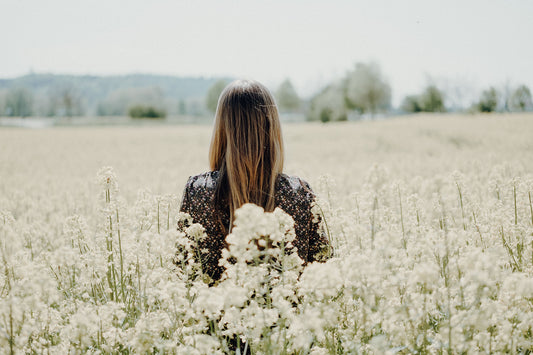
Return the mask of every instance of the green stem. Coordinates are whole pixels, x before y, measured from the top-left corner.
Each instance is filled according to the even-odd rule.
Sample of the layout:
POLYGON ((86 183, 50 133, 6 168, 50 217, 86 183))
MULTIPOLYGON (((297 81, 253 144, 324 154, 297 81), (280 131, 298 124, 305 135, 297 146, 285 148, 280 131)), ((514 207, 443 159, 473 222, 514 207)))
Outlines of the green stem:
POLYGON ((531 214, 531 224, 533 227, 533 201, 531 199, 531 191, 530 191, 526 194, 528 194, 529 200, 529 211, 531 214))
POLYGON ((507 242, 504 235, 504 231, 503 226, 501 226, 500 233, 502 240, 503 243, 508 252, 512 260, 512 265, 513 263, 516 270, 521 272, 522 271, 521 268, 518 263, 511 248, 507 242))
POLYGON ((474 210, 472 213, 473 214, 473 218, 476 229, 478 232, 482 246, 484 246, 484 242, 483 237, 478 224, 477 223, 476 215, 474 210))
POLYGON ((123 256, 121 244, 121 238, 120 229, 119 218, 118 207, 116 211, 117 225, 117 231, 119 247, 120 265, 120 278, 121 290, 122 300, 125 301, 125 287, 124 282, 123 261, 123 256))
POLYGON ((377 207, 378 203, 377 196, 377 195, 374 196, 373 207, 373 208, 371 220, 371 249, 374 249, 374 244, 375 232, 375 223, 377 207))
POLYGON ((517 185, 513 184, 513 189, 514 207, 514 213, 515 217, 514 220, 514 224, 517 225, 517 218, 518 220, 517 213, 517 205, 516 190, 516 186, 517 185))
POLYGON ((117 301, 118 296, 116 284, 116 272, 114 263, 114 259, 112 241, 112 219, 113 218, 109 217, 109 224, 108 247, 108 264, 111 264, 108 267, 108 278, 112 292, 112 299, 117 301))
POLYGON ((9 338, 10 354, 13 355, 15 354, 14 349, 14 345, 13 326, 12 305, 12 304, 10 301, 10 306, 9 323, 10 331, 9 338))
POLYGON ((466 231, 465 215, 463 201, 462 192, 458 182, 456 180, 456 184, 458 191, 459 196, 460 204, 462 215, 463 229, 466 231))
POLYGON ((399 185, 398 186, 398 191, 399 201, 400 213, 402 232, 402 239, 403 237, 402 244, 405 250, 406 248, 407 242, 406 240, 404 224, 403 217, 403 211, 402 202, 401 191, 399 185))
POLYGON ((167 232, 169 229, 170 213, 170 203, 168 203, 167 210, 167 232))
POLYGON ((157 207, 157 231, 159 235, 160 233, 160 203, 158 200, 157 207))

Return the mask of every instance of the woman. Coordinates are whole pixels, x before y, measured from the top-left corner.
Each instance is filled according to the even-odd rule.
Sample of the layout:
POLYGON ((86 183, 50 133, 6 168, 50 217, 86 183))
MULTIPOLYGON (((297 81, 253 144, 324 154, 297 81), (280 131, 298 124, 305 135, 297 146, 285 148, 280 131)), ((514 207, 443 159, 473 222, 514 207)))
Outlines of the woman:
POLYGON ((255 81, 238 80, 229 84, 224 90, 219 98, 209 155, 210 167, 212 171, 190 177, 186 184, 182 202, 181 211, 189 214, 194 222, 204 226, 207 236, 205 240, 200 241, 200 249, 209 251, 202 261, 203 271, 217 281, 220 277, 224 269, 218 265, 222 249, 226 247, 225 238, 232 228, 235 210, 246 203, 253 203, 263 207, 265 211, 270 212, 279 207, 292 216, 295 222, 296 239, 293 244, 297 247, 298 253, 305 263, 323 259, 330 255, 330 244, 320 226, 320 218, 314 220, 311 209, 315 196, 308 183, 296 177, 283 174, 283 143, 278 112, 273 98, 267 88, 255 81))

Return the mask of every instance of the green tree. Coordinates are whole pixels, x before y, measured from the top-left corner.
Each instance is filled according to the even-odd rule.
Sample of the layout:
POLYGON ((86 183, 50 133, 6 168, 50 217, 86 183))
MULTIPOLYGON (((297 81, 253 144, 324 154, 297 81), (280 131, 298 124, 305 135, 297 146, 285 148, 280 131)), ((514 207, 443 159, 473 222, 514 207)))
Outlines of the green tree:
POLYGON ((509 106, 511 110, 518 111, 525 111, 533 106, 532 100, 532 96, 529 88, 525 85, 521 85, 515 89, 511 95, 509 102, 509 106))
POLYGON ((331 84, 316 95, 311 101, 311 107, 309 113, 308 111, 307 119, 313 121, 329 122, 330 121, 343 121, 347 120, 347 114, 344 95, 344 91, 341 85, 335 84, 331 84))
POLYGON ((344 81, 345 91, 345 96, 347 107, 351 109, 355 109, 363 113, 369 113, 374 114, 380 110, 386 110, 390 107, 391 99, 391 89, 389 84, 382 75, 380 67, 375 63, 357 63, 354 70, 348 73, 344 81))
POLYGON ((33 101, 34 101, 32 92, 25 88, 15 88, 9 90, 6 96, 5 110, 6 116, 26 117, 31 116, 33 112, 33 101))
POLYGON ((498 105, 498 101, 499 97, 498 93, 494 87, 492 87, 488 89, 483 91, 481 95, 480 101, 478 102, 477 107, 480 112, 492 112, 496 111, 498 105))
POLYGON ((290 80, 286 78, 280 85, 275 94, 278 106, 281 111, 289 112, 298 110, 301 105, 301 101, 294 88, 290 80))
POLYGON ((405 98, 401 105, 401 109, 406 112, 413 113, 415 113, 423 111, 422 105, 420 102, 420 96, 416 95, 410 95, 406 97, 405 98))
POLYGON ((217 81, 209 88, 206 98, 206 106, 211 112, 215 112, 218 104, 218 100, 223 90, 228 84, 229 83, 225 80, 221 79, 217 81))
POLYGON ((443 94, 441 92, 435 85, 429 85, 424 91, 421 96, 420 100, 422 111, 427 112, 444 112, 445 110, 443 94))

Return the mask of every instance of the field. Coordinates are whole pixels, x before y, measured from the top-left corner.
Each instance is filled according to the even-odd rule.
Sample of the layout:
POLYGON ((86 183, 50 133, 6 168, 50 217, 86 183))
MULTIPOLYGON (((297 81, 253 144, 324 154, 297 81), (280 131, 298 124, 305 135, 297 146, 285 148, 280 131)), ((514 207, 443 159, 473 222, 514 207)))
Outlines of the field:
POLYGON ((211 126, 53 128, 40 130, 0 129, 0 348, 2 353, 231 353, 239 350, 270 354, 413 353, 531 353, 533 349, 533 114, 470 116, 441 115, 401 117, 383 121, 328 124, 284 124, 283 131, 286 147, 285 172, 306 179, 319 197, 318 205, 336 254, 329 262, 302 267, 297 257, 277 247, 262 255, 253 240, 267 236, 280 246, 291 240, 290 221, 283 213, 264 214, 261 210, 247 205, 238 214, 228 253, 236 262, 228 265, 226 277, 214 287, 208 287, 198 265, 195 243, 203 231, 195 224, 184 234, 176 230, 181 194, 188 177, 208 170, 207 157, 211 126))

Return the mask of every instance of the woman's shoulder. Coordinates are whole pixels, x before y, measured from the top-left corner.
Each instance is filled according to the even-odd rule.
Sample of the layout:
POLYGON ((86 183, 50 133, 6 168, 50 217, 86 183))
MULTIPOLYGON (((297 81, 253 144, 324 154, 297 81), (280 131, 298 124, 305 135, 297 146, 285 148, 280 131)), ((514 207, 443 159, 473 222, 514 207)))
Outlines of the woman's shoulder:
POLYGON ((314 193, 311 188, 307 181, 297 176, 296 176, 283 173, 279 175, 278 184, 278 188, 283 192, 295 194, 306 194, 314 197, 314 193))
POLYGON ((219 175, 219 171, 209 171, 196 175, 190 176, 185 186, 189 189, 204 189, 211 190, 215 188, 219 175))
MULTIPOLYGON (((307 181, 297 176, 283 173, 278 175, 277 184, 277 190, 283 194, 309 195, 310 197, 314 197, 314 193, 307 181)), ((190 176, 186 185, 187 189, 192 190, 215 190, 217 182, 219 178, 219 171, 208 171, 197 175, 190 176)))

